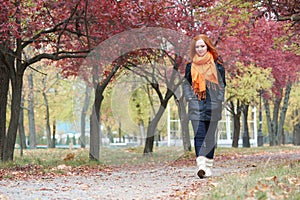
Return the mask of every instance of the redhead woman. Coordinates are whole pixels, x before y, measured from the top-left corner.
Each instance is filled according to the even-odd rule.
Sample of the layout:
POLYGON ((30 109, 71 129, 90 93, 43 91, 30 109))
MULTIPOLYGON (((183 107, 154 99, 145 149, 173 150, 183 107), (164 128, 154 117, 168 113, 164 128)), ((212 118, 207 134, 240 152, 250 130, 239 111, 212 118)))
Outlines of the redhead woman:
POLYGON ((210 177, 212 173, 211 169, 213 165, 214 154, 216 141, 216 131, 218 123, 222 115, 222 103, 224 100, 224 96, 226 83, 225 78, 225 72, 222 61, 220 58, 216 49, 209 38, 205 35, 201 34, 193 38, 190 48, 190 56, 191 62, 186 65, 185 73, 184 92, 185 97, 188 102, 188 108, 189 120, 191 121, 194 133, 194 142, 197 167, 197 174, 199 178, 210 177))

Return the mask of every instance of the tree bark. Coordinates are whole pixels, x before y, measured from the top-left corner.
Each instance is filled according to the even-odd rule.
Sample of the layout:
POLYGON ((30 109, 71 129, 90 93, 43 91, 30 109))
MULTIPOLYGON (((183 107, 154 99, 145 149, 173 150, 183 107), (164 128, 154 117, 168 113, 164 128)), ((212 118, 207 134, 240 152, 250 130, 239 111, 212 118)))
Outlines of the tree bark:
POLYGON ((114 143, 114 138, 113 134, 111 130, 111 127, 109 126, 107 126, 107 134, 109 138, 110 143, 114 143))
MULTIPOLYGON (((6 119, 7 103, 7 99, 9 84, 9 74, 6 66, 5 65, 3 61, 4 58, 1 53, 0 56, 0 159, 3 160, 4 149, 4 145, 6 141, 6 119)), ((0 46, 2 49, 1 45, 0 46)))
POLYGON ((275 135, 273 133, 273 123, 271 117, 271 113, 269 104, 269 100, 268 100, 264 98, 263 97, 264 102, 267 121, 268 128, 269 138, 269 142, 270 146, 274 146, 275 135))
POLYGON ((118 129, 119 143, 123 142, 121 141, 122 137, 122 131, 121 127, 122 125, 120 120, 118 123, 118 129))
MULTIPOLYGON (((20 113, 21 97, 23 81, 24 72, 27 66, 26 63, 22 64, 22 48, 21 44, 22 42, 19 37, 16 41, 16 51, 12 53, 16 56, 13 58, 13 62, 9 62, 5 65, 7 65, 10 76, 12 92, 11 107, 11 111, 10 120, 7 132, 7 136, 6 140, 4 144, 4 148, 3 161, 6 162, 9 160, 13 160, 14 154, 14 149, 15 145, 20 113)), ((11 59, 11 56, 9 54, 5 54, 6 61, 11 59)), ((17 24, 22 24, 19 18, 15 20, 17 24)), ((21 33, 21 25, 17 32, 21 33)), ((19 8, 17 8, 16 12, 20 12, 19 8)), ((18 5, 21 2, 17 2, 18 5)))
POLYGON ((250 139, 249 134, 248 119, 248 115, 249 105, 244 105, 243 114, 243 147, 250 147, 250 139))
POLYGON ((6 142, 4 146, 4 152, 3 161, 5 162, 9 160, 13 160, 14 153, 14 149, 19 120, 20 111, 21 97, 22 88, 23 80, 23 75, 24 71, 20 71, 22 72, 17 72, 15 77, 13 78, 12 83, 12 98, 11 103, 12 101, 11 108, 11 114, 10 121, 7 133, 7 137, 6 142))
POLYGON ((239 139, 240 135, 240 117, 242 112, 241 109, 240 103, 241 102, 237 101, 236 109, 235 108, 234 103, 232 100, 230 103, 229 109, 230 107, 230 113, 232 114, 234 127, 233 134, 232 143, 232 147, 233 147, 237 148, 238 146, 239 139), (234 111, 236 110, 236 112, 234 111))
POLYGON ((90 101, 91 95, 91 88, 86 83, 85 97, 83 106, 81 114, 81 135, 80 140, 81 148, 85 148, 86 146, 86 137, 85 133, 86 123, 86 117, 90 101))
POLYGON ((30 149, 35 149, 36 147, 36 133, 35 126, 34 109, 34 99, 33 82, 33 78, 31 73, 30 73, 27 78, 28 78, 28 86, 29 90, 28 95, 28 111, 29 129, 29 142, 30 149))
POLYGON ((238 143, 240 134, 240 117, 239 115, 235 115, 233 116, 234 128, 233 136, 232 147, 238 148, 236 147, 238 147, 238 143))
POLYGON ((269 142, 270 146, 274 146, 278 144, 278 132, 277 134, 278 128, 278 116, 281 99, 282 98, 278 98, 274 101, 273 116, 273 120, 271 117, 270 111, 269 100, 268 100, 264 98, 265 109, 266 113, 268 127, 269 137, 269 142))
POLYGON ((53 120, 53 130, 52 135, 51 148, 55 148, 56 146, 56 137, 55 139, 56 135, 56 120, 53 120))
POLYGON ((292 121, 294 121, 293 126, 293 139, 292 143, 295 145, 300 145, 300 124, 299 109, 294 109, 291 116, 292 121))
MULTIPOLYGON (((166 108, 168 101, 171 98, 172 94, 171 96, 165 95, 168 97, 162 101, 161 100, 161 104, 157 112, 154 117, 150 122, 147 131, 147 135, 144 150, 143 154, 146 155, 151 155, 151 154, 153 151, 154 137, 155 133, 158 123, 162 116, 166 108)), ((169 92, 169 89, 168 90, 169 92)))
POLYGON ((283 104, 283 107, 282 105, 279 121, 278 128, 277 133, 278 131, 278 145, 280 145, 284 143, 284 138, 283 136, 284 132, 283 128, 287 111, 289 102, 289 97, 292 87, 291 83, 290 85, 289 83, 286 88, 283 104))
POLYGON ((19 132, 20 142, 20 146, 21 152, 20 150, 20 155, 23 156, 23 149, 27 148, 26 147, 26 139, 25 135, 24 120, 24 103, 25 101, 23 95, 21 97, 21 105, 19 121, 19 132))
MULTIPOLYGON (((273 120, 275 137, 274 145, 278 145, 279 143, 279 135, 282 134, 278 132, 279 118, 280 114, 279 116, 280 110, 280 105, 282 100, 282 96, 280 98, 276 98, 274 103, 273 120)), ((282 90, 281 89, 281 93, 282 95, 282 90)))
POLYGON ((293 144, 296 145, 300 145, 300 122, 299 122, 295 124, 293 130, 293 144))
POLYGON ((89 156, 91 160, 94 160, 99 161, 100 157, 100 114, 101 104, 103 100, 103 96, 104 88, 100 87, 100 85, 98 84, 95 91, 95 98, 93 106, 92 114, 90 118, 90 149, 89 156))
POLYGON ((99 82, 98 71, 97 67, 94 68, 93 73, 93 80, 95 91, 95 98, 92 110, 92 113, 90 117, 90 149, 89 156, 91 160, 95 160, 99 161, 100 157, 100 126, 99 128, 100 122, 100 115, 101 105, 104 98, 103 95, 105 89, 118 70, 121 66, 116 64, 110 72, 108 76, 101 83, 101 85, 99 82))
POLYGON ((140 118, 139 123, 140 137, 139 144, 142 145, 144 143, 145 133, 144 121, 141 119, 140 118))
POLYGON ((189 130, 189 120, 188 115, 186 111, 186 103, 185 98, 181 98, 179 99, 178 100, 178 105, 177 103, 178 108, 178 112, 182 129, 182 137, 184 150, 185 152, 190 151, 191 151, 191 144, 189 130))
MULTIPOLYGON (((45 91, 46 90, 44 90, 42 94, 43 94, 44 101, 45 105, 45 111, 46 109, 45 116, 45 126, 46 130, 47 142, 47 147, 50 148, 51 148, 52 140, 51 136, 50 123, 50 118, 49 105, 47 95, 45 91)), ((45 85, 44 84, 44 89, 45 89, 45 85)))

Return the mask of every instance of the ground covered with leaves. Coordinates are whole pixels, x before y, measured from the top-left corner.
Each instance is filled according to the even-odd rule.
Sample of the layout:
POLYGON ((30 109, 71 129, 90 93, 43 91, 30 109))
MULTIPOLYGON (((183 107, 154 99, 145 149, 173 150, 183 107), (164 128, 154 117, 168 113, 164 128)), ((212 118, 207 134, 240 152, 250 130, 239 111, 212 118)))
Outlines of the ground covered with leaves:
POLYGON ((218 148, 216 152, 215 163, 213 170, 215 176, 205 179, 198 179, 195 173, 195 153, 185 153, 179 148, 157 148, 152 156, 142 156, 141 148, 113 149, 101 149, 101 162, 92 162, 88 160, 88 150, 61 150, 57 149, 47 150, 25 150, 23 157, 17 156, 14 162, 1 165, 0 174, 0 199, 122 199, 252 199, 300 199, 300 147, 288 146, 280 147, 246 148, 235 149, 231 148, 218 148))

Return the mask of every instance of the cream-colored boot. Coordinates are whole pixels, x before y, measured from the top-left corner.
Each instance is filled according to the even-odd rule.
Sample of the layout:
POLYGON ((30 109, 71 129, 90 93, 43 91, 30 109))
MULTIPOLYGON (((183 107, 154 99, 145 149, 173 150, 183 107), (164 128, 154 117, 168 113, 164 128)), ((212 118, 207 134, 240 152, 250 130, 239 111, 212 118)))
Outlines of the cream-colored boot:
POLYGON ((206 158, 206 162, 205 160, 206 166, 205 177, 211 177, 212 175, 213 160, 214 159, 210 159, 206 158))
POLYGON ((206 157, 202 156, 200 156, 196 158, 197 165, 198 169, 197 173, 198 177, 202 179, 203 178, 206 176, 206 157))

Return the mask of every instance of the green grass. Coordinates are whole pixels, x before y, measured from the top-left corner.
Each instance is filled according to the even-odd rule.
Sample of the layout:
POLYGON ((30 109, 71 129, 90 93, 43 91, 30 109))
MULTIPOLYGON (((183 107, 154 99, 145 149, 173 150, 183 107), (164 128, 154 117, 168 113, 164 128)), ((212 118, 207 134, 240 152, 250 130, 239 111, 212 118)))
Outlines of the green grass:
POLYGON ((242 148, 223 148, 221 147, 216 149, 216 154, 236 154, 234 153, 245 155, 249 155, 254 154, 267 152, 271 153, 275 153, 281 151, 286 151, 293 150, 298 148, 299 150, 299 146, 287 145, 283 146, 266 146, 260 147, 242 148))
POLYGON ((71 166, 89 165, 93 163, 93 162, 88 159, 88 150, 83 150, 79 149, 79 150, 57 149, 36 149, 32 150, 26 149, 28 150, 24 150, 23 156, 20 156, 20 151, 15 149, 14 160, 9 162, 0 164, 0 167, 3 168, 7 167, 7 168, 16 166, 21 167, 21 166, 36 165, 41 166, 44 168, 50 168, 58 166, 63 164, 71 166), (75 156, 73 160, 72 159, 68 160, 64 160, 64 158, 69 154, 74 154, 75 156))
POLYGON ((148 163, 157 164, 162 163, 171 162, 177 159, 182 156, 184 152, 182 147, 154 147, 154 152, 150 155, 152 156, 144 156, 143 153, 143 147, 137 147, 137 148, 115 149, 103 148, 100 156, 103 163, 109 165, 121 165, 125 164, 127 165, 131 165, 150 164, 148 163))
POLYGON ((71 150, 67 149, 39 149, 29 150, 31 149, 24 150, 23 156, 20 156, 20 150, 15 150, 14 161, 8 162, 4 164, 0 163, 1 168, 17 166, 36 165, 42 166, 45 168, 52 168, 64 164, 70 166, 81 166, 106 165, 140 165, 146 163, 151 163, 156 164, 168 162, 172 162, 184 154, 183 148, 179 147, 154 147, 154 152, 149 156, 143 156, 143 147, 129 148, 111 148, 101 147, 100 152, 100 162, 89 160, 89 149, 75 149, 71 150), (74 154, 74 159, 64 159, 70 154, 74 154))
POLYGON ((214 179, 214 186, 210 192, 200 198, 207 199, 222 200, 249 199, 256 199, 260 200, 275 199, 277 200, 282 199, 287 199, 296 200, 300 199, 300 159, 292 162, 286 163, 275 163, 271 164, 266 167, 258 168, 255 170, 251 170, 247 172, 236 173, 234 174, 226 174, 225 176, 214 179))
MULTIPOLYGON (((3 164, 0 163, 0 167, 24 166, 29 164, 34 165, 40 165, 44 167, 54 167, 63 164, 71 166, 85 166, 102 164, 109 165, 138 165, 151 162, 151 163, 156 164, 170 162, 177 160, 178 158, 187 159, 194 156, 194 150, 187 155, 184 154, 183 147, 158 147, 154 146, 154 151, 151 156, 144 156, 143 153, 144 146, 129 148, 113 148, 101 147, 100 152, 100 161, 96 162, 89 159, 89 149, 75 149, 71 150, 67 149, 39 149, 29 150, 31 149, 24 150, 24 155, 20 157, 20 150, 15 150, 14 161, 3 164), (74 159, 64 160, 68 154, 74 154, 74 159)), ((241 155, 262 154, 265 152, 271 152, 275 153, 279 151, 287 151, 292 150, 297 147, 289 146, 281 146, 280 148, 276 147, 243 148, 216 148, 216 156, 237 154, 241 155)))

